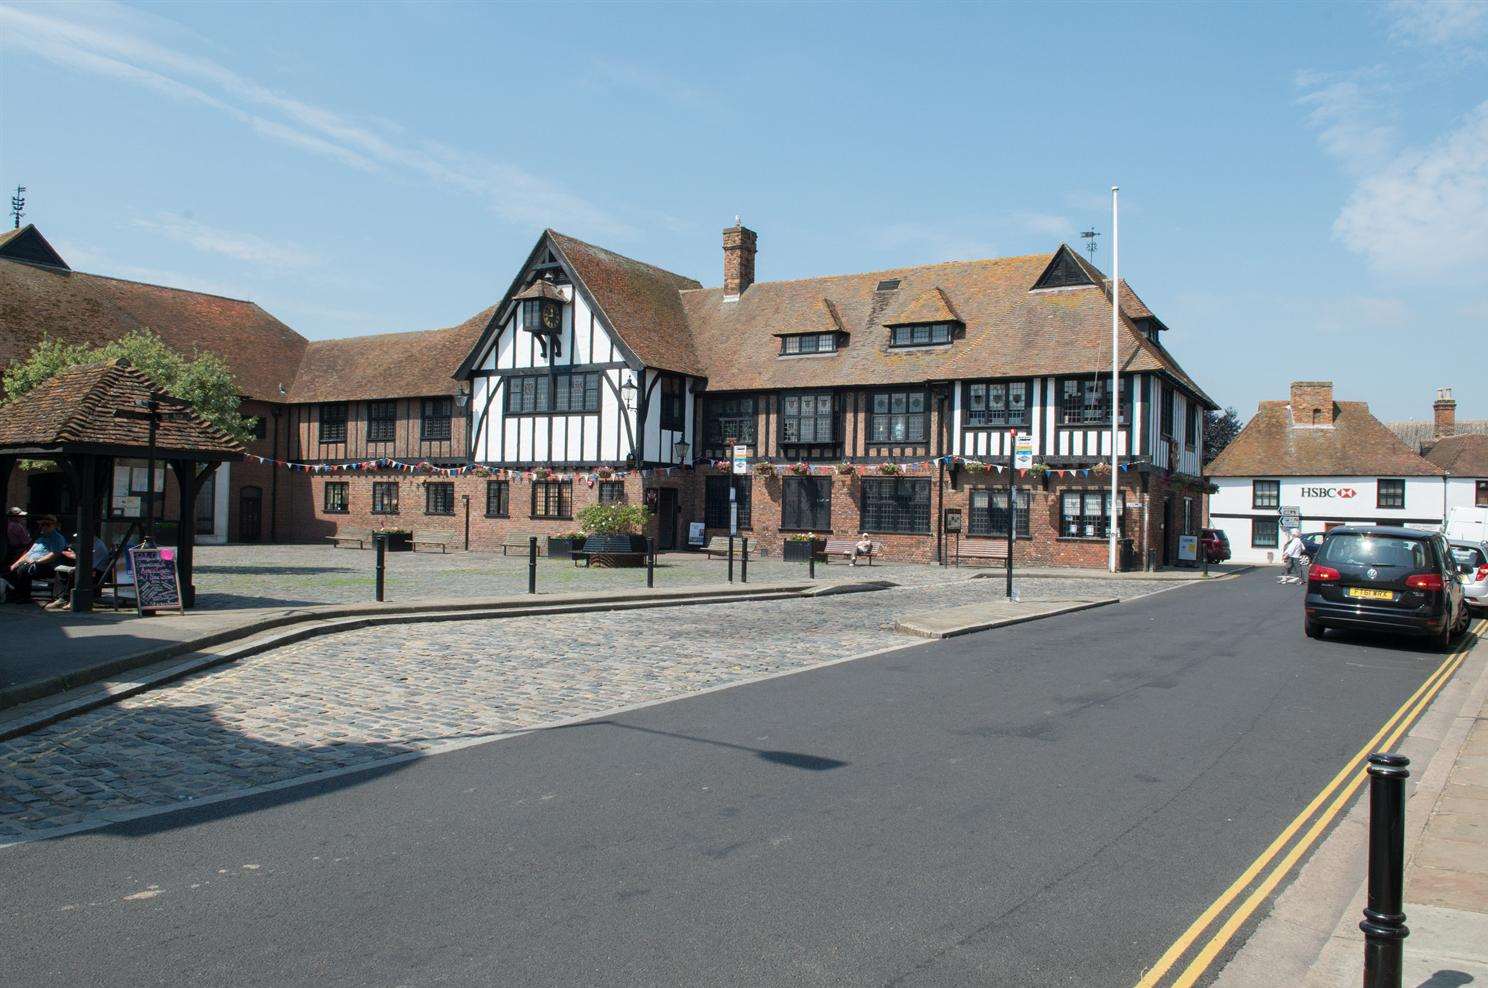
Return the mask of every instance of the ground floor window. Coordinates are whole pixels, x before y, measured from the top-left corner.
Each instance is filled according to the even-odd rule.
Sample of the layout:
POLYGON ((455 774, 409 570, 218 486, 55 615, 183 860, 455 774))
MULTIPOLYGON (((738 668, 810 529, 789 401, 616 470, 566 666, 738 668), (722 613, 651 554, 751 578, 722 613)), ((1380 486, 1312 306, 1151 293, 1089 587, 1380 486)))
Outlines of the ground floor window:
POLYGON ((831 528, 831 479, 823 477, 787 477, 782 483, 781 529, 814 532, 829 532, 831 528))
POLYGON ((1252 547, 1259 548, 1278 548, 1279 530, 1279 518, 1272 518, 1256 518, 1252 520, 1252 547))
MULTIPOLYGON (((975 489, 970 492, 969 501, 970 508, 966 534, 972 536, 1006 536, 1008 532, 1008 489, 975 489)), ((1029 537, 1030 491, 1020 489, 1017 493, 1016 524, 1016 537, 1029 537)))
MULTIPOLYGON (((1106 538, 1109 534, 1108 524, 1109 520, 1110 492, 1068 491, 1061 495, 1060 536, 1067 538, 1106 538)), ((1123 495, 1118 507, 1118 534, 1124 529, 1125 499, 1123 495)))
POLYGON ((398 514, 398 482, 374 482, 372 486, 372 503, 371 514, 398 514))
POLYGON ((623 481, 599 481, 598 486, 598 503, 603 504, 618 504, 625 502, 625 487, 623 481))
POLYGON ((1476 491, 1475 500, 1476 506, 1488 507, 1488 480, 1480 480, 1476 482, 1476 491))
POLYGON ((425 486, 426 500, 425 515, 454 515, 454 483, 442 482, 428 482, 425 486))
POLYGON ((486 517, 504 518, 509 516, 509 482, 505 480, 488 480, 486 486, 486 500, 485 513, 486 517))
POLYGON ((734 479, 738 513, 738 529, 743 530, 751 528, 751 509, 752 477, 708 476, 705 481, 705 525, 710 528, 729 529, 729 480, 734 479))
POLYGON ((326 482, 324 490, 324 512, 328 514, 343 514, 348 512, 349 508, 348 482, 326 482))
POLYGON ((926 478, 894 478, 890 479, 863 479, 862 484, 862 529, 869 532, 886 533, 928 534, 930 530, 930 480, 926 478))
POLYGON ((535 481, 532 486, 532 501, 531 518, 541 518, 566 519, 572 517, 572 480, 560 481, 535 481))

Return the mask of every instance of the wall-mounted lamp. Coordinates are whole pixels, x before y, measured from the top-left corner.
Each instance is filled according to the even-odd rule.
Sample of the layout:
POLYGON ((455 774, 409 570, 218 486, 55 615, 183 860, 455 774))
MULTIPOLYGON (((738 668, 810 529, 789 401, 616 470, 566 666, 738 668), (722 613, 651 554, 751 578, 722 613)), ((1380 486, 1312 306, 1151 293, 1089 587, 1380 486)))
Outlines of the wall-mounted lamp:
POLYGON ((674 443, 675 460, 679 463, 685 464, 690 450, 690 444, 684 440, 679 440, 674 443))
POLYGON ((459 388, 455 396, 455 401, 457 406, 463 409, 467 404, 470 398, 470 393, 467 385, 462 383, 459 388))
POLYGON ((634 400, 638 391, 638 386, 633 379, 628 379, 620 388, 623 398, 624 405, 627 410, 635 410, 634 400))

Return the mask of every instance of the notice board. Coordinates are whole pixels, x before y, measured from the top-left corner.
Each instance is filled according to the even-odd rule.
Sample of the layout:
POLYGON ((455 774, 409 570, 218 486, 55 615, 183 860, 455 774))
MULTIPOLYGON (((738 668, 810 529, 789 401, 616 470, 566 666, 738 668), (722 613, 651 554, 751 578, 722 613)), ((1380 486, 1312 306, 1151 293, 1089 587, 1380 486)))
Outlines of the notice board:
POLYGON ((179 578, 174 549, 161 547, 137 548, 128 550, 134 575, 137 609, 141 615, 159 610, 174 610, 184 614, 179 578))

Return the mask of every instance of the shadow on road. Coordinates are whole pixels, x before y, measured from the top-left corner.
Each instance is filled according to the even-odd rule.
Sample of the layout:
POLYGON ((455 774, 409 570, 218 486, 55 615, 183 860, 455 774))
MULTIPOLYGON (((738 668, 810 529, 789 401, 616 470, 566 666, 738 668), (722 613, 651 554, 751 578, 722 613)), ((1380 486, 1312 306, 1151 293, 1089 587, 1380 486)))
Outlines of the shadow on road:
POLYGON ((780 750, 764 749, 706 738, 626 724, 611 720, 600 720, 565 726, 557 729, 601 727, 611 727, 751 753, 764 761, 774 764, 811 771, 827 771, 846 766, 848 762, 824 756, 780 750))

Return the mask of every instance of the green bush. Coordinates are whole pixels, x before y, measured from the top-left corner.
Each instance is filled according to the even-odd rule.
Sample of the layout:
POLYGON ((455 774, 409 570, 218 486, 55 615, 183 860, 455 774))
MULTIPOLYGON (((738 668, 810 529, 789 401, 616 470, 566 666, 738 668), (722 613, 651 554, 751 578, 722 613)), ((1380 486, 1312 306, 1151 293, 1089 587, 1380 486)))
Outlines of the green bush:
POLYGON ((639 534, 645 526, 648 516, 646 509, 642 505, 625 504, 601 505, 597 504, 583 509, 579 514, 580 529, 584 534, 609 535, 618 534, 631 535, 639 534))

